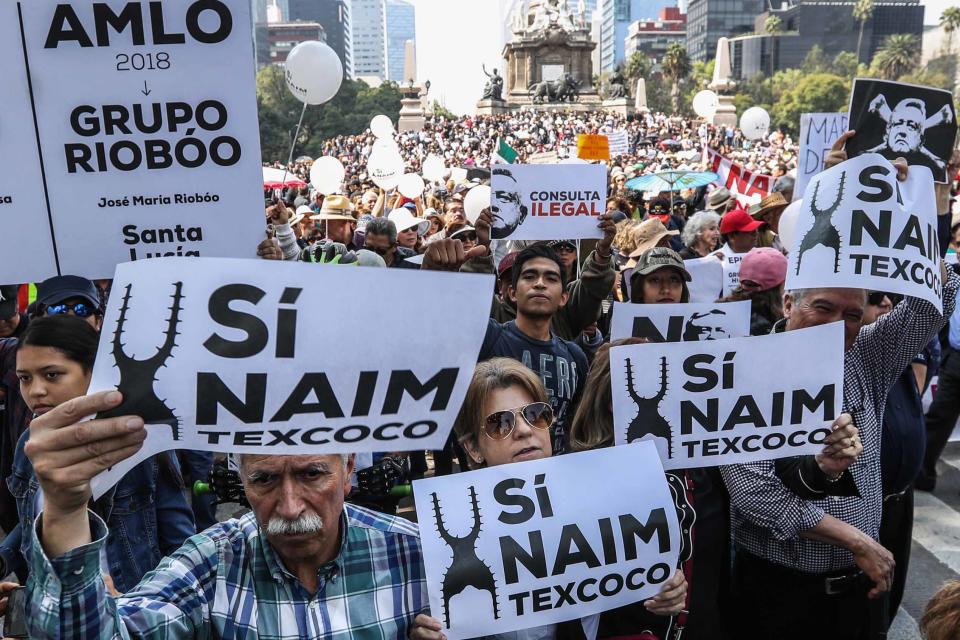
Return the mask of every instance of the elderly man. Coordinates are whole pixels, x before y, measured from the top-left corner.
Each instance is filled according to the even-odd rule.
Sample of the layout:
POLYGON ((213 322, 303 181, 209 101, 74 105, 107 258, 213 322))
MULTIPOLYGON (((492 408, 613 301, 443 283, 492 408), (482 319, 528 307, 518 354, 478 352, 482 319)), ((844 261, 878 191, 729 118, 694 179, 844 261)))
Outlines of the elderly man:
POLYGON ((33 420, 27 450, 47 502, 35 528, 31 553, 29 637, 85 639, 131 637, 168 640, 202 638, 272 638, 278 640, 321 637, 342 640, 359 637, 380 639, 405 637, 416 614, 427 605, 420 541, 414 524, 344 503, 354 465, 353 456, 325 455, 244 455, 240 470, 252 513, 217 525, 193 537, 149 574, 133 591, 118 597, 108 595, 99 569, 107 527, 88 507, 91 477, 136 453, 147 437, 142 419, 128 416, 77 423, 81 418, 119 406, 122 397, 117 391, 76 398, 33 420))
MULTIPOLYGON (((844 322, 845 347, 843 412, 852 414, 863 442, 863 453, 849 470, 858 495, 838 495, 833 491, 821 491, 822 498, 803 499, 790 492, 776 473, 774 461, 729 466, 721 469, 731 497, 733 535, 736 549, 733 584, 736 603, 734 628, 751 638, 777 640, 812 637, 843 640, 865 637, 868 627, 868 598, 882 597, 890 589, 894 567, 893 556, 878 543, 883 497, 880 468, 882 417, 888 391, 914 357, 945 323, 944 317, 927 301, 910 298, 868 327, 862 326, 868 297, 863 289, 830 288, 790 291, 784 297, 784 318, 773 331, 793 330, 835 322, 844 322)), ((960 277, 943 267, 943 309, 947 317, 953 310, 960 277)), ((905 173, 905 163, 900 163, 899 171, 905 173)), ((812 367, 817 363, 793 363, 812 367)))

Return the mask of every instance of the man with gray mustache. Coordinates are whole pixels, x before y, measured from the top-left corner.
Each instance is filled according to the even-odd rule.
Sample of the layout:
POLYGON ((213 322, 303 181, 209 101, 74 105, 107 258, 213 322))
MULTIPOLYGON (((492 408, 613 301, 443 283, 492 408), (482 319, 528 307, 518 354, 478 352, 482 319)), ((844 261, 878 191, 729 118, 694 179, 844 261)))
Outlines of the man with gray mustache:
POLYGON ((335 640, 405 638, 415 616, 428 605, 419 536, 415 524, 346 503, 354 465, 354 455, 242 455, 239 472, 252 513, 218 524, 191 538, 130 592, 116 597, 108 594, 101 576, 99 556, 107 535, 105 523, 88 508, 91 477, 136 453, 147 435, 142 419, 131 416, 77 422, 121 404, 121 393, 114 391, 74 399, 33 420, 27 450, 47 501, 34 529, 29 588, 28 618, 30 638, 108 639, 134 637, 149 640, 236 638, 289 640, 321 637, 335 640))

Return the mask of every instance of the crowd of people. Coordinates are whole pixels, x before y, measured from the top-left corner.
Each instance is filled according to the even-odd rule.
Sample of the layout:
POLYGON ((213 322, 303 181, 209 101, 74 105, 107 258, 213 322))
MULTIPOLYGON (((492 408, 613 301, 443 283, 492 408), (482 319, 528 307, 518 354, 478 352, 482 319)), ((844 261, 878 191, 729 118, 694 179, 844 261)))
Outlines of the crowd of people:
MULTIPOLYGON (((865 289, 831 288, 785 291, 788 248, 779 240, 779 217, 792 200, 797 148, 779 131, 758 142, 748 141, 736 130, 657 113, 628 119, 599 113, 527 113, 429 120, 422 132, 398 134, 397 143, 412 172, 430 153, 465 171, 461 178, 432 183, 417 199, 379 189, 364 172, 375 139, 370 133, 329 139, 323 149, 346 167, 343 193, 323 196, 308 188, 265 191, 266 238, 255 250, 261 259, 394 268, 495 274, 489 324, 465 400, 445 449, 359 458, 352 455, 242 455, 237 462, 248 514, 218 523, 212 498, 185 489, 213 471, 214 455, 184 450, 151 456, 96 502, 91 500, 90 478, 132 455, 145 441, 144 421, 135 416, 78 420, 119 406, 118 391, 87 395, 110 283, 63 275, 40 283, 31 308, 21 309, 16 284, 0 289, 0 398, 5 402, 0 433, 0 575, 17 577, 0 585, 0 594, 11 594, 22 583, 30 638, 443 638, 442 625, 430 609, 416 524, 395 515, 399 498, 361 481, 366 470, 400 463, 406 480, 600 449, 614 444, 609 348, 641 339, 610 341, 611 303, 689 303, 691 276, 684 260, 742 254, 738 286, 722 301, 751 301, 751 335, 791 331, 838 321, 845 325, 843 410, 818 455, 669 472, 695 516, 690 547, 673 575, 653 598, 586 618, 494 637, 526 640, 561 638, 752 638, 772 640, 815 637, 849 640, 884 637, 902 599, 909 561, 914 489, 933 489, 937 460, 960 412, 960 312, 953 313, 960 275, 943 262, 943 315, 928 302, 865 289), (489 179, 491 156, 501 139, 518 151, 518 161, 548 150, 568 158, 578 133, 610 133, 627 131, 629 152, 610 161, 607 205, 596 240, 503 241, 490 238, 500 212, 492 205, 471 223, 463 208, 468 189, 489 179), (776 177, 771 194, 749 207, 721 185, 678 192, 639 193, 627 187, 630 178, 666 168, 699 168, 704 143, 751 169, 776 177), (925 422, 920 397, 940 367, 941 387, 925 422)), ((923 624, 931 640, 956 638, 960 590, 954 583, 932 600, 923 624)), ((938 210, 946 231, 960 230, 950 216, 956 182, 938 188, 938 210)), ((841 138, 827 164, 846 161, 841 138)), ((308 180, 309 163, 290 166, 290 172, 308 180)), ((955 235, 944 234, 942 252, 954 247, 955 235)))

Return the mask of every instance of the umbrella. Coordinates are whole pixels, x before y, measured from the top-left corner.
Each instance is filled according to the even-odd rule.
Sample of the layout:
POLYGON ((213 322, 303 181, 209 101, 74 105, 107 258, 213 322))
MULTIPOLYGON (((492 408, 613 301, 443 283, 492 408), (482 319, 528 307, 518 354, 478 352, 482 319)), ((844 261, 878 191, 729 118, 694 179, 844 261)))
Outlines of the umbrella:
POLYGON ((295 175, 284 171, 285 170, 268 167, 262 167, 264 188, 273 189, 281 189, 287 187, 301 188, 306 186, 306 183, 295 175))
MULTIPOLYGON (((672 192, 690 188, 695 188, 704 186, 720 179, 717 173, 711 172, 675 170, 649 174, 634 178, 624 183, 627 188, 639 191, 655 192, 668 191, 672 192)), ((671 216, 673 212, 673 201, 671 197, 671 216)))

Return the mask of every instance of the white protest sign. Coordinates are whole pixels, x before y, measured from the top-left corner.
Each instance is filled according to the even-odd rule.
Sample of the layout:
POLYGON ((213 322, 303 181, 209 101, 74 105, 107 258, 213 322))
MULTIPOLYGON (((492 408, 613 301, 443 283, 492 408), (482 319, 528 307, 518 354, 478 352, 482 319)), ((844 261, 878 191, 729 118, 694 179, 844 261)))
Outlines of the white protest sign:
POLYGON ((808 185, 796 223, 789 259, 786 284, 786 290, 826 287, 860 288, 898 293, 927 300, 940 311, 942 290, 933 177, 929 169, 919 165, 910 167, 908 179, 901 183, 892 164, 878 154, 863 154, 818 174, 808 185))
POLYGON ((691 275, 691 280, 688 284, 691 303, 712 303, 723 296, 724 270, 723 265, 717 257, 711 256, 701 258, 684 260, 684 266, 691 275))
POLYGON ((4 166, 19 162, 23 166, 3 178, 32 194, 28 204, 20 193, 17 217, 30 218, 30 226, 16 232, 17 243, 38 246, 29 269, 18 269, 16 280, 36 280, 56 271, 96 278, 110 278, 117 263, 157 256, 247 256, 263 232, 261 169, 249 3, 245 0, 177 0, 100 3, 72 1, 5 3, 0 22, 7 90, 3 126, 23 129, 11 137, 3 136, 4 166))
POLYGON ((492 467, 474 471, 415 481, 413 485, 432 616, 444 625, 443 633, 451 640, 497 634, 570 620, 633 603, 655 595, 675 571, 681 544, 676 510, 655 448, 647 443, 629 445, 492 467))
POLYGON ((721 261, 723 272, 723 296, 728 296, 739 286, 739 272, 742 260, 747 254, 725 253, 721 261))
POLYGON ((559 160, 558 153, 555 151, 544 151, 530 154, 527 160, 529 164, 556 164, 559 160))
POLYGON ((634 337, 647 339, 654 342, 704 341, 750 336, 751 301, 747 300, 723 303, 648 304, 614 303, 610 331, 611 340, 634 337))
POLYGON ((609 146, 610 157, 612 158, 629 153, 629 141, 626 131, 620 130, 615 132, 609 133, 607 135, 609 146))
POLYGON ((103 490, 139 461, 158 452, 175 448, 242 453, 342 453, 434 449, 443 447, 468 385, 488 323, 491 278, 431 272, 249 260, 167 258, 119 265, 105 317, 91 391, 119 388, 125 402, 110 415, 141 415, 150 426, 143 450, 98 480, 103 490), (415 333, 396 319, 423 316, 415 333), (460 299, 454 308, 442 301, 460 299))
POLYGON ((801 196, 804 192, 806 186, 811 178, 823 170, 825 159, 835 141, 848 129, 848 113, 802 113, 800 123, 800 145, 797 172, 794 189, 795 197, 801 196))
POLYGON ((598 238, 602 235, 598 227, 598 217, 604 213, 606 205, 606 165, 494 165, 491 169, 491 212, 493 219, 491 238, 502 240, 538 240, 598 238))
POLYGON ((842 323, 833 324, 763 336, 707 342, 654 343, 613 347, 610 354, 616 444, 650 439, 656 443, 666 469, 691 468, 731 464, 817 453, 841 409, 844 343, 842 323))

